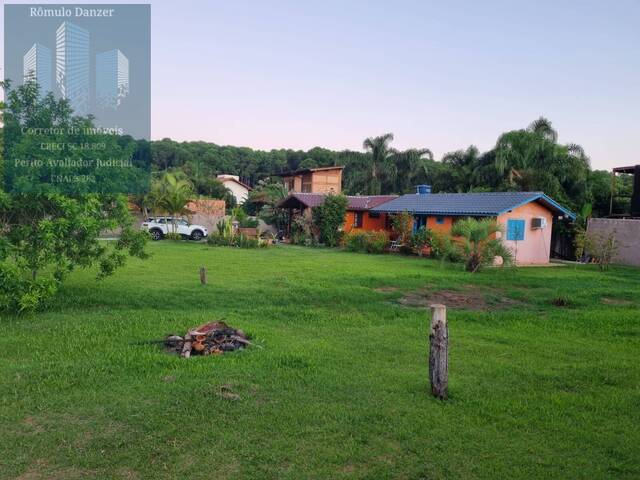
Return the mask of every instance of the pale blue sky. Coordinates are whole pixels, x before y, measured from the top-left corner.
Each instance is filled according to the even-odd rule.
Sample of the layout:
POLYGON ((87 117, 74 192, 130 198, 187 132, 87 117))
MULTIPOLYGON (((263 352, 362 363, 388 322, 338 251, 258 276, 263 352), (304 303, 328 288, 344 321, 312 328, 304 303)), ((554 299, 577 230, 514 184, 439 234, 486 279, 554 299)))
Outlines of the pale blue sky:
POLYGON ((560 133, 560 141, 583 144, 596 168, 639 163, 636 144, 639 136, 640 78, 640 0, 592 1, 469 1, 447 2, 407 1, 239 1, 153 1, 152 6, 152 138, 170 137, 179 140, 201 140, 266 149, 283 147, 308 149, 316 145, 336 149, 360 149, 364 137, 393 131, 397 148, 429 147, 439 159, 443 153, 475 144, 483 151, 492 147, 501 131, 524 127, 542 114, 550 119, 560 133))

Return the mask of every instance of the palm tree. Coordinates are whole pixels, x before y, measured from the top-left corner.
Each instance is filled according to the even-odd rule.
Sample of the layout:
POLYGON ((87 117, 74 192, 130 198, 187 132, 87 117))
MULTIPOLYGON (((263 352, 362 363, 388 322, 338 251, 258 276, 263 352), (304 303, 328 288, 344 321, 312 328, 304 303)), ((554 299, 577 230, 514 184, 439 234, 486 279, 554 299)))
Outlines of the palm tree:
POLYGON ((403 151, 396 152, 391 155, 391 159, 393 163, 393 175, 389 180, 393 186, 386 190, 398 193, 407 193, 418 183, 418 178, 427 174, 427 161, 433 161, 433 154, 430 149, 426 148, 417 149, 416 148, 403 151))
POLYGON ((193 193, 192 187, 190 182, 183 178, 181 179, 172 173, 166 173, 163 177, 157 193, 160 199, 159 204, 172 218, 172 228, 174 236, 177 231, 177 216, 186 213, 186 207, 193 193))
MULTIPOLYGON (((528 128, 505 133, 498 140, 495 150, 495 169, 504 179, 505 187, 509 189, 530 190, 541 190, 561 201, 568 202, 570 198, 584 196, 585 186, 589 169, 589 160, 581 146, 575 144, 561 145, 557 143, 558 133, 553 129, 550 121, 542 117, 530 124, 528 128)), ((583 198, 571 206, 578 207, 584 202, 583 198)))
POLYGON ((442 163, 454 167, 450 169, 452 178, 452 183, 457 186, 457 190, 461 193, 471 191, 475 185, 476 170, 480 164, 480 153, 476 146, 471 145, 465 150, 460 150, 445 154, 442 159, 442 163))
POLYGON ((390 164, 389 159, 396 151, 389 146, 394 137, 393 133, 387 133, 383 135, 375 137, 370 137, 364 140, 363 145, 364 150, 370 154, 371 160, 368 176, 368 193, 372 195, 379 195, 381 192, 381 182, 380 177, 384 172, 389 173, 392 168, 390 164))
POLYGON ((466 218, 455 223, 451 231, 452 235, 461 238, 455 244, 457 249, 465 260, 465 269, 470 272, 476 272, 484 265, 491 265, 496 257, 502 257, 504 266, 512 262, 513 256, 510 250, 505 246, 500 238, 495 237, 495 234, 503 231, 502 227, 493 219, 489 218, 482 219, 466 218))
POLYGON ((551 141, 552 143, 556 143, 558 136, 557 131, 553 129, 551 121, 543 117, 541 117, 534 121, 528 126, 527 130, 538 135, 547 140, 551 141))

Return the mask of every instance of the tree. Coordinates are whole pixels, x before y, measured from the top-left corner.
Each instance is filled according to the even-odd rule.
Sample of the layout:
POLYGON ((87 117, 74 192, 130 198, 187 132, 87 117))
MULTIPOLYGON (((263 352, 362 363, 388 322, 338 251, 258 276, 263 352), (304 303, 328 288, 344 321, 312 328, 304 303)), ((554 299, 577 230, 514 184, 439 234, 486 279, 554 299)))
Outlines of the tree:
POLYGON ((429 162, 433 162, 433 153, 427 148, 414 148, 402 151, 393 151, 390 158, 393 166, 386 182, 383 182, 383 191, 401 194, 408 193, 414 189, 428 173, 428 166, 429 162))
POLYGON ((177 217, 187 213, 186 206, 189 202, 193 194, 191 183, 186 178, 178 178, 174 173, 167 173, 161 178, 159 189, 159 205, 166 213, 172 217, 172 232, 174 236, 177 234, 177 217))
POLYGON ((333 247, 337 246, 340 242, 342 225, 343 227, 348 201, 345 195, 334 195, 332 194, 327 196, 323 204, 313 209, 313 221, 318 231, 320 242, 328 246, 333 247))
MULTIPOLYGON (((146 234, 132 228, 132 221, 126 197, 122 195, 79 192, 67 195, 54 191, 18 193, 0 191, 0 310, 27 311, 43 306, 56 292, 68 274, 76 268, 84 268, 97 264, 99 268, 98 277, 109 275, 125 262, 127 256, 147 257, 144 249, 146 234), (123 229, 119 240, 110 245, 97 239, 104 230, 123 229)), ((2 109, 7 156, 0 161, 0 170, 24 151, 38 152, 40 140, 37 136, 22 135, 23 127, 36 128, 63 128, 71 124, 93 125, 90 118, 72 117, 72 112, 65 100, 55 100, 52 95, 41 98, 35 85, 27 84, 12 90, 7 83, 3 83, 7 100, 2 109)), ((96 135, 91 141, 103 141, 110 147, 104 154, 116 157, 122 154, 124 147, 104 136, 96 135)), ((76 141, 57 133, 59 142, 76 141)))
POLYGON ((394 137, 392 133, 387 133, 377 137, 370 137, 364 140, 363 147, 370 155, 370 165, 368 173, 368 178, 367 193, 371 195, 377 195, 381 194, 381 177, 390 170, 389 158, 396 151, 390 148, 390 143, 394 137))
POLYGON ((413 220, 412 215, 405 211, 401 213, 397 214, 392 217, 392 227, 397 236, 397 241, 403 246, 409 239, 411 235, 412 229, 412 222, 413 220))
POLYGON ((527 129, 507 132, 498 139, 495 150, 495 165, 497 170, 503 177, 503 188, 510 190, 543 191, 557 200, 568 205, 570 208, 577 209, 588 201, 587 180, 589 169, 589 160, 582 148, 575 144, 561 145, 557 144, 557 133, 547 119, 541 118, 530 124, 527 129))
POLYGON ((447 169, 451 178, 452 190, 454 187, 457 192, 468 192, 473 190, 476 185, 475 179, 476 175, 476 170, 480 164, 479 158, 480 154, 477 148, 473 145, 464 150, 460 150, 448 153, 443 156, 442 163, 451 168, 447 169))
POLYGON ((211 198, 224 200, 227 208, 230 209, 234 208, 237 204, 236 198, 233 194, 221 181, 216 178, 210 177, 203 178, 202 176, 195 179, 195 193, 211 198))
POLYGON ((493 219, 488 218, 479 220, 474 218, 465 218, 455 223, 451 231, 451 235, 455 237, 461 237, 456 241, 452 243, 464 260, 466 270, 473 273, 477 271, 484 265, 491 265, 494 261, 495 257, 501 257, 505 266, 512 262, 512 252, 503 244, 502 239, 494 236, 497 232, 502 232, 502 227, 493 219))
POLYGON ((419 256, 423 256, 423 249, 431 245, 433 235, 432 231, 424 226, 421 226, 418 230, 411 235, 410 240, 410 244, 413 249, 419 256))
POLYGON ((248 198, 242 206, 248 214, 257 216, 269 225, 273 225, 280 229, 284 229, 286 222, 286 212, 276 207, 279 202, 287 197, 288 193, 287 189, 281 181, 272 182, 267 179, 266 181, 261 181, 249 194, 248 198))

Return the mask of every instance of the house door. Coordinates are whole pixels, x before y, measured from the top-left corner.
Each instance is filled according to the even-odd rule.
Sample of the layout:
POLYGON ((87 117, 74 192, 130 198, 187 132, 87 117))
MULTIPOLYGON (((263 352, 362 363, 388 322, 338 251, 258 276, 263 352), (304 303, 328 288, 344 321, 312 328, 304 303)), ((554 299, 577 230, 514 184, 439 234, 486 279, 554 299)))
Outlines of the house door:
POLYGON ((427 221, 427 216, 423 215, 416 215, 414 216, 413 227, 413 231, 414 233, 418 231, 421 227, 426 227, 427 221))

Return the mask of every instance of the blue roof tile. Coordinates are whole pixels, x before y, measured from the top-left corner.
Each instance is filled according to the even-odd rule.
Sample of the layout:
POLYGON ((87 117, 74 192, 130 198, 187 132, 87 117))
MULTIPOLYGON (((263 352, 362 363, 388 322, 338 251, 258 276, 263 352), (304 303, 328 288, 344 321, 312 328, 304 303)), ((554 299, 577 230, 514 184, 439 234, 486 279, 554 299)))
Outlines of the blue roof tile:
POLYGON ((427 194, 407 194, 373 208, 371 211, 385 213, 400 213, 405 211, 415 214, 452 216, 496 216, 533 201, 537 201, 555 213, 575 220, 575 214, 569 210, 563 207, 542 192, 481 192, 477 193, 449 193, 427 194))

